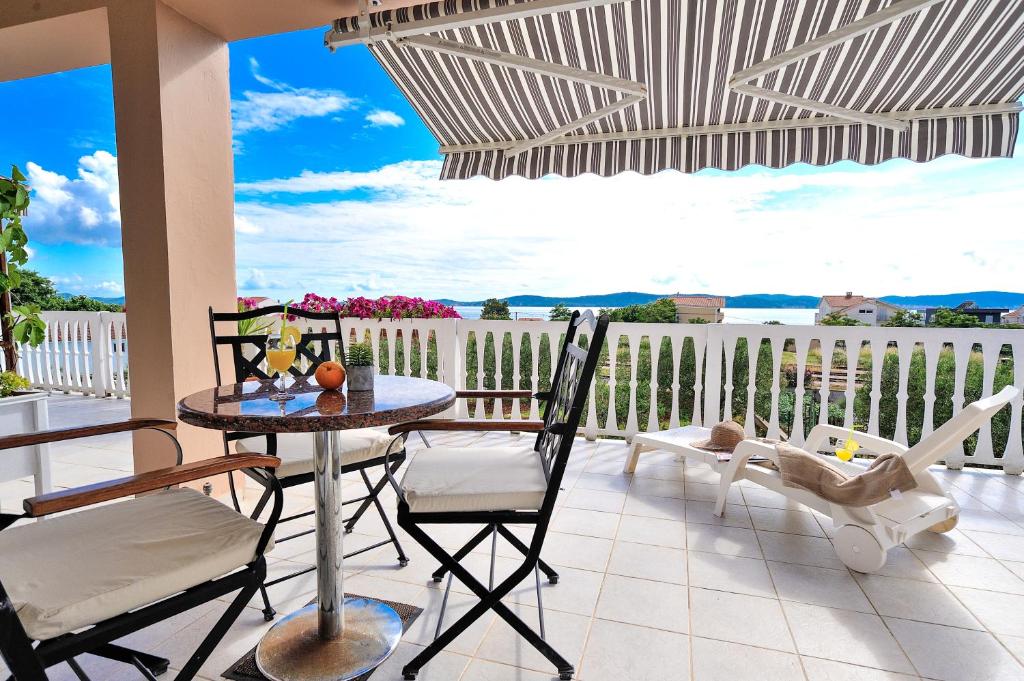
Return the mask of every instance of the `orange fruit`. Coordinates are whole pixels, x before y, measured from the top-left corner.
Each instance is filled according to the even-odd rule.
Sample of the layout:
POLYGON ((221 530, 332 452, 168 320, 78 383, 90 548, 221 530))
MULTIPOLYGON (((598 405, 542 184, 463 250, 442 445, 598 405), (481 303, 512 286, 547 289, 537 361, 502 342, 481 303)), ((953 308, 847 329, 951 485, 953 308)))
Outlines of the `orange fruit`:
POLYGON ((319 364, 315 371, 314 377, 318 385, 325 390, 337 390, 344 382, 346 375, 344 367, 339 363, 332 361, 326 361, 319 364))

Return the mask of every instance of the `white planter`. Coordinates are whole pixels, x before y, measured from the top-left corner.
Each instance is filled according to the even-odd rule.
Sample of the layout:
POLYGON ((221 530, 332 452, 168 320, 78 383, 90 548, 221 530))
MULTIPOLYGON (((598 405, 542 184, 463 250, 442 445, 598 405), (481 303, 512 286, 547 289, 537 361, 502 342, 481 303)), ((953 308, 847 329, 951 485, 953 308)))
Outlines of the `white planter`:
MULTIPOLYGON (((7 434, 33 433, 49 428, 47 400, 48 393, 32 391, 0 399, 0 433, 7 434)), ((36 495, 51 491, 51 474, 49 445, 37 445, 8 450, 0 452, 0 481, 8 481, 30 476, 34 477, 36 495)))

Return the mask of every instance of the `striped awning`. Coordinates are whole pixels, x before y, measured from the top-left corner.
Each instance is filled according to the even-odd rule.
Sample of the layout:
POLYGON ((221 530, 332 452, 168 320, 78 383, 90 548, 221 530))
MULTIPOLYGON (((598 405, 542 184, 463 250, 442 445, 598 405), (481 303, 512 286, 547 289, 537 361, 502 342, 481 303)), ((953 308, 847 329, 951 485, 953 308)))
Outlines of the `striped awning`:
POLYGON ((752 164, 778 168, 801 162, 822 166, 846 159, 869 165, 898 157, 924 162, 949 153, 975 158, 1011 156, 1017 138, 1019 100, 1024 94, 1024 2, 1018 0, 682 0, 578 1, 567 10, 555 0, 547 0, 551 13, 503 13, 509 8, 539 5, 545 0, 462 0, 427 4, 337 20, 326 41, 334 46, 362 39, 435 136, 445 157, 441 178, 599 174, 607 176, 630 170, 648 175, 669 168, 691 173, 708 167, 733 170, 752 164), (568 67, 563 74, 521 67, 533 61, 568 67), (898 18, 867 30, 885 11, 898 18), (575 71, 594 73, 596 80, 581 79, 575 71), (494 54, 512 55, 513 63, 502 63, 494 54))

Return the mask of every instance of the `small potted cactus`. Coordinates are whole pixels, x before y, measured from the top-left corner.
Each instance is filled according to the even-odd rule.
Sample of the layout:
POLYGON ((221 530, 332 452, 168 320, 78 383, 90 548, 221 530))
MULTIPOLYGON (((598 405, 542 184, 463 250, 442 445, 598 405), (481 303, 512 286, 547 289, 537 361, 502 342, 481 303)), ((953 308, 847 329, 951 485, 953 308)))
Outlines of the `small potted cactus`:
POLYGON ((372 345, 368 342, 351 344, 346 354, 346 368, 349 392, 373 390, 374 384, 374 366, 372 345))

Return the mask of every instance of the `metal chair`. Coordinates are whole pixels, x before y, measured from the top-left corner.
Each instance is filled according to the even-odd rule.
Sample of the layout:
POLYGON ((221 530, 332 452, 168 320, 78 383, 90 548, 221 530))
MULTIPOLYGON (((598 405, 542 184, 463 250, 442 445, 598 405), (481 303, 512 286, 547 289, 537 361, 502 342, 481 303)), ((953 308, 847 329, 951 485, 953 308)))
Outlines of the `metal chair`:
POLYGON ((571 317, 549 391, 532 395, 527 391, 466 391, 456 394, 464 398, 533 397, 545 401, 543 421, 422 420, 391 427, 390 433, 400 435, 415 431, 496 431, 537 432, 534 447, 456 447, 436 446, 421 451, 408 467, 400 484, 389 471, 388 476, 398 495, 398 524, 442 564, 432 577, 439 583, 447 572, 449 576, 434 640, 403 668, 404 679, 415 679, 420 669, 488 610, 493 610, 557 667, 560 679, 571 679, 575 668, 546 641, 539 574, 542 570, 554 585, 559 575, 539 557, 607 331, 608 317, 596 318, 589 312, 571 317), (536 582, 540 633, 533 631, 500 600, 533 571, 536 582), (423 524, 483 524, 481 531, 455 553, 449 553, 426 533, 423 524), (453 576, 463 582, 481 601, 442 633, 444 613, 453 576), (495 543, 499 534, 524 555, 524 562, 499 584, 494 584, 495 543), (488 536, 492 542, 490 582, 486 587, 460 564, 463 559, 488 536), (533 535, 528 544, 507 528, 508 524, 533 525, 533 535), (588 346, 581 343, 581 332, 587 334, 588 346))
MULTIPOLYGON (((235 455, 182 464, 180 446, 178 465, 83 487, 60 490, 24 500, 24 514, 0 514, 0 653, 16 681, 46 681, 46 669, 65 660, 82 681, 90 680, 75 658, 87 653, 132 665, 150 681, 167 669, 169 660, 114 644, 117 639, 231 593, 239 592, 176 677, 179 681, 191 680, 264 581, 266 570, 265 553, 270 547, 283 502, 282 490, 271 472, 280 461, 267 455, 235 455), (195 490, 174 487, 183 483, 243 469, 262 475, 274 501, 266 524, 260 523, 195 490), (61 514, 41 522, 14 525, 18 520, 61 514), (103 503, 133 495, 142 495, 112 504, 103 503), (72 513, 66 512, 97 504, 103 505, 72 513)), ((0 450, 143 429, 154 429, 173 438, 174 421, 134 419, 124 422, 0 437, 0 450)))
MULTIPOLYGON (((365 428, 338 432, 342 453, 342 474, 359 471, 368 494, 344 500, 343 505, 359 504, 354 514, 345 521, 344 531, 349 534, 371 505, 375 506, 390 538, 345 554, 348 558, 391 543, 396 547, 400 566, 408 565, 408 559, 378 497, 388 481, 384 474, 374 483, 366 471, 375 466, 391 466, 390 473, 396 473, 406 458, 404 440, 395 440, 384 430, 365 428), (390 461, 384 458, 390 452, 390 461)), ((284 314, 284 305, 273 305, 242 312, 219 313, 209 309, 210 328, 217 386, 224 384, 218 353, 218 346, 230 346, 234 367, 233 382, 242 382, 250 378, 266 379, 270 377, 262 367, 266 354, 266 334, 238 335, 237 322, 284 314), (218 334, 217 323, 232 323, 232 333, 218 334)), ((230 451, 230 443, 234 442, 238 452, 263 453, 279 457, 282 463, 276 472, 277 479, 285 489, 313 481, 315 446, 313 433, 267 434, 263 433, 225 432, 224 437, 225 454, 230 451)), ((335 313, 314 312, 288 308, 288 313, 303 333, 301 342, 296 347, 297 361, 289 373, 299 378, 311 376, 320 363, 338 357, 344 362, 344 344, 339 315, 335 313)), ((271 621, 276 613, 270 602, 266 588, 316 570, 311 566, 266 582, 261 588, 265 620, 271 621)), ((254 508, 252 517, 257 519, 264 509, 271 492, 267 487, 254 508)), ((310 528, 276 539, 281 543, 314 533, 315 529, 310 528)), ((236 510, 241 508, 234 480, 229 476, 230 491, 236 510)), ((315 511, 311 510, 283 517, 282 523, 313 515, 315 511)), ((245 470, 246 475, 263 485, 263 479, 245 470)))

